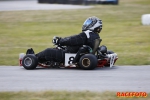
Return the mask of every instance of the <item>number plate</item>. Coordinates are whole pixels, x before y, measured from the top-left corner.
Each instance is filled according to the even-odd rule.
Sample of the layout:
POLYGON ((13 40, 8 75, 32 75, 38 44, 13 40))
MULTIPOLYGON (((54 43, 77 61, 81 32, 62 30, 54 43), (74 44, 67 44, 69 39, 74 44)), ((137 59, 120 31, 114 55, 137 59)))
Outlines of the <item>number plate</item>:
POLYGON ((69 53, 65 53, 65 66, 70 66, 72 63, 76 55, 77 54, 69 53))

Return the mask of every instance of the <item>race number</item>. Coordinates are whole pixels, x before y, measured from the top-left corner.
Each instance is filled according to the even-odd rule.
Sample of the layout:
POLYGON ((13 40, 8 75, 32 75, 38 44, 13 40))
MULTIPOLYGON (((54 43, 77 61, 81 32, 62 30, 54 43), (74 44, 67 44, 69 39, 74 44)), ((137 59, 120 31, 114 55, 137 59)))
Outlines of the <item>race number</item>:
POLYGON ((69 58, 68 64, 72 64, 72 63, 74 59, 74 57, 72 56, 70 57, 69 58))
POLYGON ((65 53, 65 66, 67 66, 71 65, 76 55, 76 54, 69 53, 65 53))

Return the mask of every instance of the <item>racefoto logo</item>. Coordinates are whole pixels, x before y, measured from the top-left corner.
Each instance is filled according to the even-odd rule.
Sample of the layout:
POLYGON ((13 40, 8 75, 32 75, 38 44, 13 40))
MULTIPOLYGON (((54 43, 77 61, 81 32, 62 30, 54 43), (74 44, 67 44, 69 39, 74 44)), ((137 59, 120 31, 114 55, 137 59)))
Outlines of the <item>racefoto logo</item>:
POLYGON ((147 97, 149 95, 145 92, 117 92, 116 95, 118 97, 127 97, 131 98, 132 97, 147 97))

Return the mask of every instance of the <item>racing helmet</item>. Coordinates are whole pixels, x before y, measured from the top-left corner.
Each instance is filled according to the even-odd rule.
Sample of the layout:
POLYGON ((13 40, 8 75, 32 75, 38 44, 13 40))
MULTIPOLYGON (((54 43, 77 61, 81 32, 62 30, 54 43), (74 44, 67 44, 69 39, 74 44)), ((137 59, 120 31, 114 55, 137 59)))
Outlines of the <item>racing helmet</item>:
POLYGON ((83 24, 82 29, 82 31, 84 31, 88 30, 93 31, 97 33, 101 33, 100 32, 102 29, 102 20, 94 16, 87 18, 83 24))
POLYGON ((104 55, 105 54, 107 53, 107 47, 104 45, 103 45, 99 47, 100 52, 104 55))

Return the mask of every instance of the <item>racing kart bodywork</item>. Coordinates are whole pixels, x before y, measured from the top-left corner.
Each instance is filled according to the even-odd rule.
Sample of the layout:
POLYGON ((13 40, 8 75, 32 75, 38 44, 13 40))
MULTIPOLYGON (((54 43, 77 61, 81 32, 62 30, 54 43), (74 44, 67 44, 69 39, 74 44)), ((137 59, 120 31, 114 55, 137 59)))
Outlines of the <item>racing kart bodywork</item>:
MULTIPOLYGON (((118 58, 117 54, 112 51, 107 50, 104 55, 103 53, 102 55, 102 51, 103 51, 99 46, 101 39, 97 39, 96 41, 95 39, 94 49, 90 49, 92 48, 86 45, 83 45, 79 50, 77 53, 65 53, 65 58, 64 62, 62 62, 46 61, 41 63, 34 54, 30 54, 20 53, 19 56, 19 65, 24 67, 24 68, 28 70, 33 69, 34 69, 38 66, 45 68, 79 68, 87 70, 91 70, 96 68, 97 67, 109 67, 111 68, 115 63, 118 58)), ((66 47, 61 46, 57 46, 56 49, 66 49, 66 47)))

